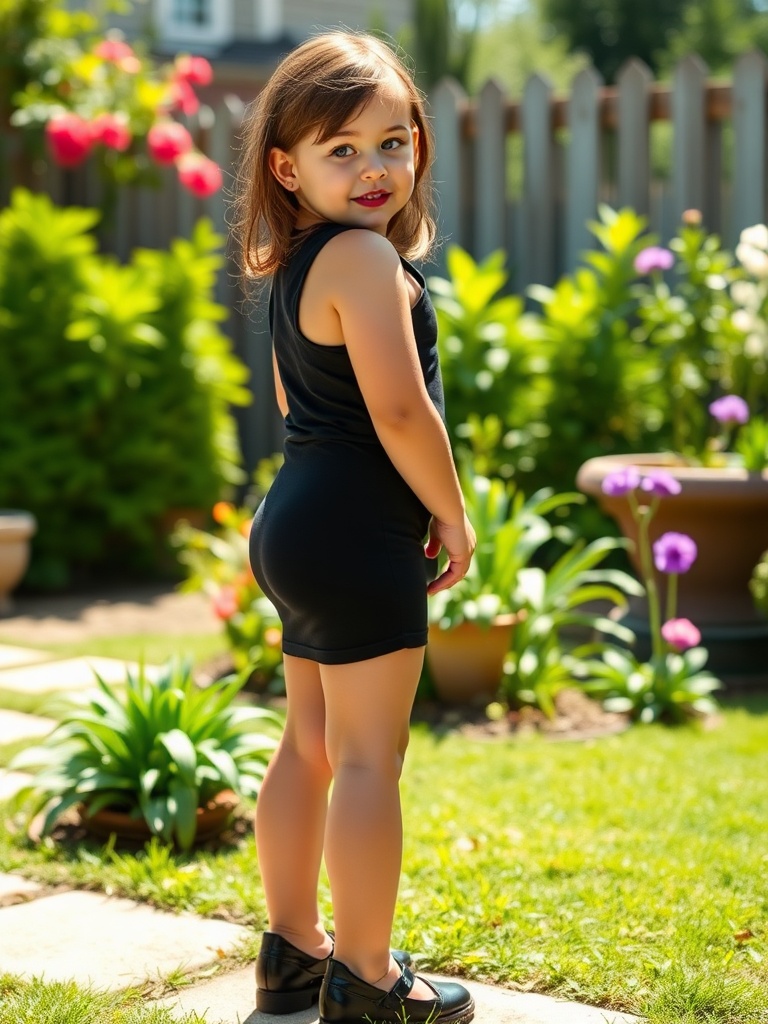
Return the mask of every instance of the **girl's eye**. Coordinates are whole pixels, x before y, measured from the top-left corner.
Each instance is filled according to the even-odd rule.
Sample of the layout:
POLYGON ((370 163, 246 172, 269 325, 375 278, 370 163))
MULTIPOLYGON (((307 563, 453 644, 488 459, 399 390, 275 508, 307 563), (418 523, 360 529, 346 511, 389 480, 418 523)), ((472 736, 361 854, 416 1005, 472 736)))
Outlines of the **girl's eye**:
POLYGON ((399 138, 392 138, 387 140, 382 144, 382 148, 389 149, 395 149, 400 147, 406 144, 404 140, 399 138))
POLYGON ((353 151, 351 146, 347 144, 337 147, 332 151, 332 155, 342 157, 349 156, 353 151))

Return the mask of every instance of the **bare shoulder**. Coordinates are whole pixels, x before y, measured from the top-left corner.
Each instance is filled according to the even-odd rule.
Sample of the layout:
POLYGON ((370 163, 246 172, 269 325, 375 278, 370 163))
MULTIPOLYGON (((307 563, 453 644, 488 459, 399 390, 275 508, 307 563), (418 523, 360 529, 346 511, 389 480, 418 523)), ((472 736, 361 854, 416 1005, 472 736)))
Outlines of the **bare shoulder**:
POLYGON ((392 290, 405 283, 399 254, 391 242, 385 237, 371 230, 354 228, 335 235, 322 249, 318 259, 322 276, 328 280, 330 294, 341 295, 356 293, 370 283, 375 282, 378 287, 386 288, 388 283, 392 290))

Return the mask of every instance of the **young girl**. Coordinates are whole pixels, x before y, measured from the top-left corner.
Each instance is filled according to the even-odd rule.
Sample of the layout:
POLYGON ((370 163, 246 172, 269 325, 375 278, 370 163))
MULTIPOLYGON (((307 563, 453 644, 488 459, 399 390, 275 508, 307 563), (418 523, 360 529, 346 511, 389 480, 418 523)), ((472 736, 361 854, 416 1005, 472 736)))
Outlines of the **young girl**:
POLYGON ((420 96, 404 66, 384 43, 365 35, 337 32, 312 38, 282 61, 256 103, 245 130, 238 213, 245 271, 249 277, 272 276, 270 315, 277 400, 286 422, 285 463, 256 515, 251 534, 251 560, 256 579, 281 613, 288 711, 284 734, 264 780, 257 806, 256 838, 270 924, 257 963, 257 1008, 268 1013, 290 1013, 319 1001, 322 1024, 421 1021, 463 1023, 473 1019, 473 999, 460 984, 433 985, 409 972, 408 955, 389 948, 401 863, 402 832, 399 781, 427 635, 427 596, 463 578, 475 548, 442 419, 442 391, 436 349, 436 320, 423 278, 406 258, 425 256, 433 237, 428 176, 432 144, 420 96), (320 920, 316 888, 323 853, 330 881, 336 934, 326 932, 320 920), (424 542, 431 558, 445 548, 447 569, 428 586, 424 542))

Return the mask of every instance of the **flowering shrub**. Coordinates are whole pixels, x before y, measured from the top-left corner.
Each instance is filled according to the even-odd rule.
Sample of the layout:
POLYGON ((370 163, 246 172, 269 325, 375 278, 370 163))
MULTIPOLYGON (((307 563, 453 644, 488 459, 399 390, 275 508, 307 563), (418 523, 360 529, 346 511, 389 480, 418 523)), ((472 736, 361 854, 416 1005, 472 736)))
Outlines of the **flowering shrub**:
POLYGON ((281 689, 282 669, 282 629, 276 610, 260 589, 251 571, 248 553, 248 539, 253 513, 252 509, 221 501, 213 505, 212 516, 219 528, 215 533, 197 529, 184 522, 178 523, 171 540, 179 550, 179 559, 187 568, 189 574, 182 590, 201 590, 210 597, 214 613, 221 621, 236 669, 247 674, 262 688, 271 683, 281 689))
POLYGON ((762 224, 743 230, 734 256, 721 248, 720 239, 702 229, 700 212, 691 209, 684 214, 681 230, 666 249, 653 244, 639 251, 633 263, 642 280, 633 288, 639 321, 637 337, 652 348, 661 362, 654 370, 669 392, 670 446, 688 459, 705 465, 742 464, 749 470, 759 471, 768 466, 768 424, 764 418, 768 397, 768 229, 762 224), (750 410, 761 413, 741 432, 733 455, 726 454, 738 428, 750 421, 750 410))
POLYGON ((669 531, 650 544, 649 528, 660 501, 680 493, 681 485, 674 477, 662 470, 653 470, 643 474, 636 467, 628 466, 607 475, 602 482, 603 492, 613 496, 626 496, 638 529, 638 551, 647 598, 652 649, 650 661, 640 664, 632 653, 613 646, 603 650, 602 660, 588 659, 577 669, 584 679, 587 691, 600 696, 608 710, 629 712, 640 721, 647 722, 662 719, 680 720, 691 715, 712 713, 718 706, 710 694, 722 685, 712 674, 703 670, 708 657, 706 649, 700 646, 701 635, 697 627, 687 619, 676 617, 678 575, 691 569, 698 554, 695 542, 685 534, 669 531), (667 593, 663 609, 653 567, 667 577, 667 593))
POLYGON ((90 158, 97 160, 106 183, 113 189, 120 184, 152 184, 158 182, 157 165, 177 164, 181 184, 199 197, 211 196, 223 185, 219 166, 199 152, 194 152, 193 140, 185 128, 173 118, 175 114, 193 115, 200 106, 194 86, 209 84, 213 76, 211 65, 202 57, 185 54, 159 67, 149 58, 133 49, 118 33, 100 35, 98 21, 87 16, 76 23, 80 31, 65 31, 67 15, 49 2, 48 21, 38 12, 38 22, 21 46, 25 79, 11 100, 14 107, 11 123, 45 138, 49 156, 59 167, 74 168, 90 158), (60 13, 61 26, 51 15, 60 13))

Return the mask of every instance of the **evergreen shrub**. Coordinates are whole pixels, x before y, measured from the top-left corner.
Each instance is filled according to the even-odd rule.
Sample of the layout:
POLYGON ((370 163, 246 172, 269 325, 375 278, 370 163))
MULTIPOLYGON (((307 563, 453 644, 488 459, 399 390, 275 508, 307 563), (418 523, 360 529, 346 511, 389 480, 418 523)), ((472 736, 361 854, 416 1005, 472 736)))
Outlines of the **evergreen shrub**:
POLYGON ((24 508, 34 513, 40 523, 27 582, 44 587, 64 586, 92 571, 152 570, 158 553, 158 525, 173 508, 208 508, 242 478, 238 445, 230 405, 248 403, 247 372, 218 326, 227 314, 212 298, 220 240, 206 219, 199 222, 190 240, 176 240, 168 251, 138 251, 126 266, 97 252, 93 230, 99 214, 86 208, 56 208, 48 197, 17 189, 8 208, 0 212, 0 507, 24 508))

